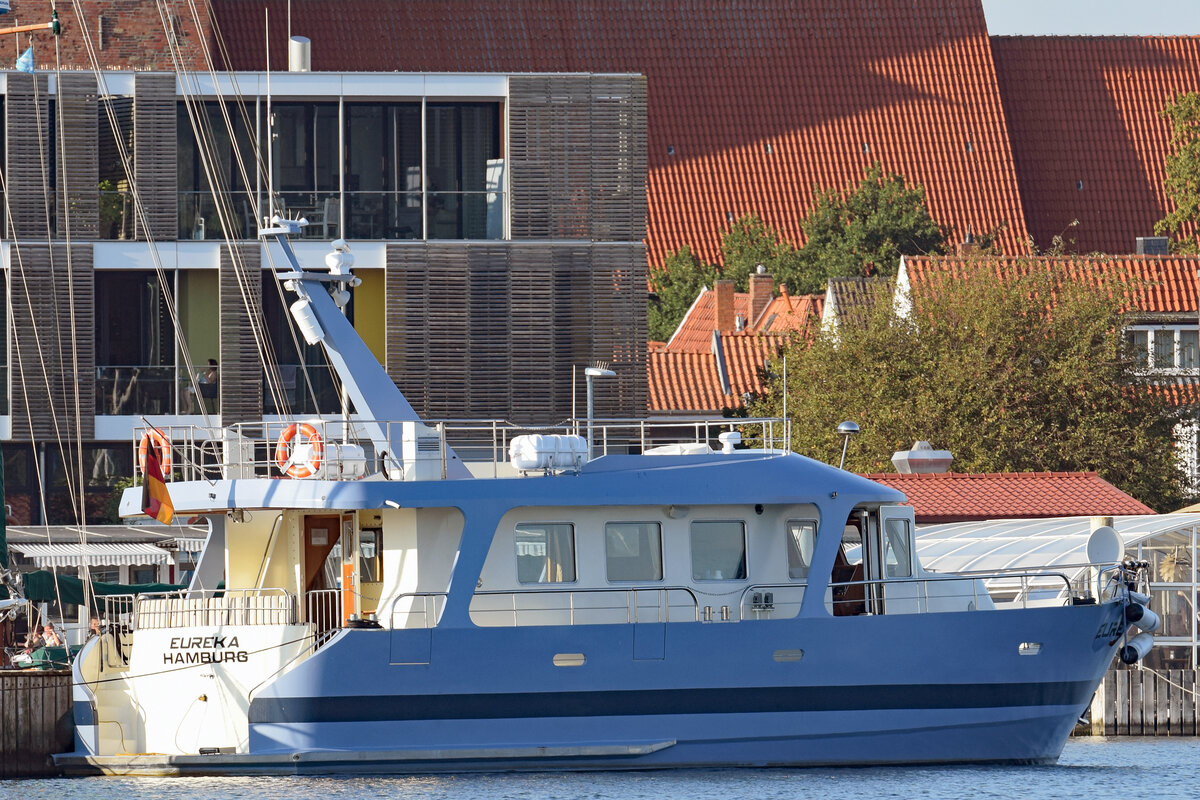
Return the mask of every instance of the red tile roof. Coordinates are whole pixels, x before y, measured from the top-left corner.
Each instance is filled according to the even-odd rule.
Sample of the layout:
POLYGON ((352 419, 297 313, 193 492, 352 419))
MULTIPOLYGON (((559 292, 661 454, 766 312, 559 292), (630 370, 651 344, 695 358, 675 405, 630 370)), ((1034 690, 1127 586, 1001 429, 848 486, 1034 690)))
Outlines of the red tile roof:
POLYGON ((1068 516, 1104 516, 1154 514, 1153 510, 1110 484, 1093 472, 1032 472, 1028 473, 945 474, 872 474, 865 477, 903 492, 914 509, 918 524, 1008 518, 1034 518, 1068 516))
POLYGON ((1055 234, 1074 241, 1074 251, 1133 252, 1136 237, 1154 235, 1153 225, 1170 210, 1163 188, 1165 155, 1169 152, 1169 124, 1158 112, 1179 93, 1200 90, 1200 36, 1165 37, 993 37, 991 42, 1003 105, 1011 133, 1018 180, 1029 229, 1038 248, 1048 248, 1055 234))
POLYGON ((987 269, 1000 276, 1027 274, 1035 270, 1049 270, 1060 280, 1111 288, 1127 296, 1126 310, 1150 314, 1193 315, 1197 312, 1197 272, 1200 268, 1200 256, 1096 256, 1036 257, 975 257, 969 258, 949 257, 904 257, 904 269, 911 284, 914 298, 919 298, 922 291, 934 290, 947 280, 953 280, 982 269, 987 269))
POLYGON ((811 334, 819 324, 824 306, 824 295, 817 294, 797 296, 782 295, 771 300, 757 319, 752 322, 750 328, 754 333, 790 333, 811 334))
MULTIPOLYGON (((661 264, 667 253, 689 243, 704 261, 719 262, 719 238, 729 219, 755 211, 793 243, 802 241, 799 222, 810 206, 813 186, 844 188, 861 179, 863 168, 875 160, 926 189, 932 215, 960 235, 1009 222, 1002 242, 1007 251, 1019 251, 1027 236, 1009 134, 980 0, 925 0, 919 3, 831 0, 790 3, 697 3, 692 0, 649 2, 598 0, 408 0, 404 2, 299 0, 292 3, 292 32, 310 37, 314 70, 497 72, 638 72, 648 76, 648 254, 651 265, 661 264)), ((275 69, 284 68, 287 0, 211 0, 234 69, 263 69, 263 7, 276 21, 270 48, 275 69)))
MULTIPOLYGON (((664 349, 670 352, 703 353, 711 352, 713 331, 717 329, 716 308, 716 291, 705 287, 698 296, 670 339, 666 344, 664 349)), ((734 293, 734 317, 748 318, 750 306, 748 293, 734 293)))
POLYGON ((710 330, 710 347, 707 352, 651 351, 648 356, 649 411, 653 413, 718 413, 727 408, 736 409, 744 406, 743 394, 762 394, 767 390, 760 376, 769 359, 777 357, 786 342, 786 336, 756 334, 749 331, 723 334, 718 339, 730 392, 724 392, 717 355, 712 351, 710 330))
POLYGON ((711 353, 659 352, 649 352, 647 356, 648 380, 648 412, 653 413, 719 413, 722 408, 732 404, 733 398, 728 398, 722 392, 715 358, 711 353))

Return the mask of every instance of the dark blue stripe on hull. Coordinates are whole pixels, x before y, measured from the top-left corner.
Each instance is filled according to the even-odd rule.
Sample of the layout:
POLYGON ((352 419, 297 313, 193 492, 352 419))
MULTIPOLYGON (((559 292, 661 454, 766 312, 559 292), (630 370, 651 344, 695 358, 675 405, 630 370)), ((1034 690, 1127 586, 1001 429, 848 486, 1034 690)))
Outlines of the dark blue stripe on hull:
POLYGON ((856 686, 718 688, 592 692, 560 692, 434 695, 366 695, 253 699, 249 711, 249 723, 298 723, 531 718, 697 714, 985 708, 1076 705, 1088 701, 1094 689, 1094 681, 1023 684, 882 685, 856 686))

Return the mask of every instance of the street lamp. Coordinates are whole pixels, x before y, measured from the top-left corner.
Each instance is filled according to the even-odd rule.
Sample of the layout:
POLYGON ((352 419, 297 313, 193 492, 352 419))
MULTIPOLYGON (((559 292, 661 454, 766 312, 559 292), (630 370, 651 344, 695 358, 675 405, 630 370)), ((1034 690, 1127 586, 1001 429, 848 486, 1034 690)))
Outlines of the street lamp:
POLYGON ((587 433, 588 461, 593 458, 593 428, 594 406, 594 379, 598 377, 615 377, 616 373, 609 369, 598 367, 586 367, 585 373, 587 396, 587 433))

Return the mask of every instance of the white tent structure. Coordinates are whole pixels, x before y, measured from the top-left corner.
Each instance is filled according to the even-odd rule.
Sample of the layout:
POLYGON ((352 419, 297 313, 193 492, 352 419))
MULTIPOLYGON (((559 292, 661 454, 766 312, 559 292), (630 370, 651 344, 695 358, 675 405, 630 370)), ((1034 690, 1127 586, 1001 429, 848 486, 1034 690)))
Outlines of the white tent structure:
MULTIPOLYGON (((917 549, 924 567, 938 572, 1012 572, 1015 577, 990 579, 987 586, 997 599, 1053 600, 1065 593, 1067 580, 1081 588, 1092 578, 1087 567, 1086 545, 1098 518, 1084 517, 1003 520, 932 525, 917 530, 917 549), (1017 577, 1024 568, 1056 568, 1065 578, 1030 581, 1017 577)), ((1197 547, 1200 542, 1200 513, 1169 514, 1114 517, 1111 523, 1123 541, 1127 557, 1150 562, 1151 608, 1158 613, 1164 624, 1155 635, 1155 648, 1144 664, 1159 668, 1191 668, 1197 666, 1197 586, 1197 547)))

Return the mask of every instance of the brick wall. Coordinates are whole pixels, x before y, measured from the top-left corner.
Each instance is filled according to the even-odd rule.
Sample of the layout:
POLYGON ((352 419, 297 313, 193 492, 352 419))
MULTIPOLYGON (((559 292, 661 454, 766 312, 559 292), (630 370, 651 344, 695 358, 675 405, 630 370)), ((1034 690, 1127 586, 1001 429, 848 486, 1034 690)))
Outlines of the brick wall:
MULTIPOLYGON (((168 45, 168 32, 153 0, 82 0, 83 20, 76 18, 73 3, 57 3, 63 32, 59 39, 59 57, 63 69, 92 69, 85 43, 89 37, 103 69, 171 70, 175 68, 168 45)), ((170 3, 172 14, 168 15, 168 23, 178 42, 184 69, 205 69, 204 44, 210 41, 211 22, 204 3, 195 4, 200 16, 199 30, 192 17, 189 5, 184 3, 170 3)), ((48 0, 21 0, 10 13, 0 17, 0 28, 50 21, 50 4, 48 0)), ((33 34, 36 65, 39 70, 55 68, 55 41, 49 31, 33 34)), ((29 45, 30 34, 18 34, 14 43, 13 37, 0 38, 0 67, 12 69, 18 53, 29 45)))

